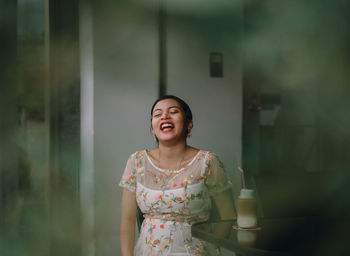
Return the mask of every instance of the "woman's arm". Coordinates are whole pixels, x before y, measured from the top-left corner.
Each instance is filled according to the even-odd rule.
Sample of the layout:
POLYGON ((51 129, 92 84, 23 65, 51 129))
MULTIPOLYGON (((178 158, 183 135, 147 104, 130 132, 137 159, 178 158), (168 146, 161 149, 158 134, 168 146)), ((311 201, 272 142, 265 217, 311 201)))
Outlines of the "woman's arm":
MULTIPOLYGON (((233 200, 232 195, 232 190, 230 189, 223 192, 219 193, 213 197, 214 201, 215 204, 219 213, 221 220, 232 220, 236 219, 236 214, 234 208, 233 200)), ((214 234, 218 235, 219 236, 225 237, 229 236, 230 233, 232 228, 232 222, 230 221, 228 222, 223 222, 215 224, 214 230, 214 234)))
POLYGON ((125 189, 123 190, 122 201, 121 219, 120 232, 120 240, 121 250, 122 256, 133 256, 135 233, 136 214, 137 210, 136 197, 136 193, 125 189))

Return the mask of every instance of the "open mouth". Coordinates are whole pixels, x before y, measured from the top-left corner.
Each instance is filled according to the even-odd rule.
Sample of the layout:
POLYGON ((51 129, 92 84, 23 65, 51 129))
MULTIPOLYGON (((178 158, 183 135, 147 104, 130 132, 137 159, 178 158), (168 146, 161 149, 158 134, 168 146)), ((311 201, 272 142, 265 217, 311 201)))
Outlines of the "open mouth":
POLYGON ((164 132, 171 131, 174 127, 174 125, 172 123, 168 122, 163 122, 165 123, 161 123, 160 128, 160 130, 164 132))

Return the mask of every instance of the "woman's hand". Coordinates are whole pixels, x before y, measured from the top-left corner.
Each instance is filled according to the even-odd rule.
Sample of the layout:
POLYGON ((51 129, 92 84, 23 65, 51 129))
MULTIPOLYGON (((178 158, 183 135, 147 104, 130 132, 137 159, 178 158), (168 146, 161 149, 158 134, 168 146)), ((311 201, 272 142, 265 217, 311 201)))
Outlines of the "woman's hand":
POLYGON ((121 219, 120 232, 120 243, 122 256, 133 256, 135 233, 136 214, 137 210, 136 197, 136 193, 125 189, 123 190, 122 201, 121 219))

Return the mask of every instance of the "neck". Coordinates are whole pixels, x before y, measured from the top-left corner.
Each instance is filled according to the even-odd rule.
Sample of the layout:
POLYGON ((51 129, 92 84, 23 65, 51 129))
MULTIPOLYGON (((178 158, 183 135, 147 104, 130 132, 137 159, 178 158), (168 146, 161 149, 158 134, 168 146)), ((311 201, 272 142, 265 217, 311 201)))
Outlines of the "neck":
POLYGON ((161 153, 162 158, 167 159, 178 159, 178 158, 183 156, 186 151, 187 146, 186 141, 185 141, 181 143, 177 143, 176 145, 169 145, 161 143, 160 142, 158 148, 160 155, 161 153))
POLYGON ((186 141, 182 142, 184 143, 178 143, 175 145, 168 145, 160 143, 159 142, 158 153, 158 163, 161 168, 168 169, 176 170, 181 168, 182 166, 182 162, 184 161, 186 153, 187 148, 186 141))

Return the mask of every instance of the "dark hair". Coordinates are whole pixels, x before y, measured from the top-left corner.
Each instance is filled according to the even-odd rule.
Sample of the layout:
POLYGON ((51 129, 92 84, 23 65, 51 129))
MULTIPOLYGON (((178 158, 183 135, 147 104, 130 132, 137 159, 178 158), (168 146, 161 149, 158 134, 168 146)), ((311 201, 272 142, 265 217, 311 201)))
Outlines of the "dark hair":
MULTIPOLYGON (((154 108, 158 102, 168 99, 172 99, 178 102, 180 105, 185 114, 185 122, 188 123, 188 122, 193 120, 192 112, 188 104, 183 100, 176 96, 172 95, 164 95, 160 97, 154 102, 154 103, 151 109, 151 122, 152 120, 152 116, 154 108)), ((186 134, 185 134, 187 137, 188 132, 186 129, 186 134)), ((158 138, 156 138, 157 143, 158 142, 158 138)))
POLYGON ((154 102, 154 103, 151 109, 151 119, 152 121, 152 116, 155 105, 159 102, 163 100, 169 99, 173 99, 179 103, 185 114, 185 121, 188 122, 193 120, 192 113, 192 112, 188 104, 184 101, 178 97, 173 95, 165 95, 160 97, 154 102))

